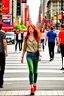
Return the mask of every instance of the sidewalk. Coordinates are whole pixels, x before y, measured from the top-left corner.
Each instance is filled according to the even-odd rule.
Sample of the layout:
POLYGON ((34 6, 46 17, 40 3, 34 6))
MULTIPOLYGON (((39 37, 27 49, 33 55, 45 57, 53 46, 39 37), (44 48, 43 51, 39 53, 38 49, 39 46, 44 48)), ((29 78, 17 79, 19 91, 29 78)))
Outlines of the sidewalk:
MULTIPOLYGON (((64 90, 56 90, 58 91, 54 90, 43 90, 41 91, 37 91, 35 92, 35 96, 64 96, 64 90)), ((0 96, 31 96, 28 94, 30 94, 29 90, 25 91, 24 89, 23 91, 21 90, 17 91, 0 91, 0 96)))

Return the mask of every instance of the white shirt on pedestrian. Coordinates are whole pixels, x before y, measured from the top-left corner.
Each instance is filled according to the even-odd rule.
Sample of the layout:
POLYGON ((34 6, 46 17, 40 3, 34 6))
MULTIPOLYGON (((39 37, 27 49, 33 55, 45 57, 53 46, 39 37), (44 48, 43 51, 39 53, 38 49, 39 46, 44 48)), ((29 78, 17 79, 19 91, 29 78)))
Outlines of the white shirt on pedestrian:
POLYGON ((19 40, 23 39, 21 37, 21 33, 18 33, 18 40, 19 40))
POLYGON ((41 40, 44 39, 45 39, 46 35, 47 34, 43 33, 41 35, 41 40))

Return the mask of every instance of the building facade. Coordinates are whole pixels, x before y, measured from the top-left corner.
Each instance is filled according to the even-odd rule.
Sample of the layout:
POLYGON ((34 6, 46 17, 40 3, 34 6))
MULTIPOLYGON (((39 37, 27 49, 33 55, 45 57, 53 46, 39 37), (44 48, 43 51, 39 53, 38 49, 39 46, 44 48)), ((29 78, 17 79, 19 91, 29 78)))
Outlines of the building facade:
POLYGON ((43 18, 44 18, 48 15, 46 14, 47 12, 47 4, 48 0, 43 0, 43 18))
POLYGON ((2 0, 0 0, 0 21, 2 21, 2 0))
POLYGON ((11 7, 12 19, 12 24, 16 25, 17 13, 17 0, 11 0, 11 7))
POLYGON ((61 0, 49 0, 47 4, 47 18, 49 19, 53 18, 51 17, 57 18, 58 13, 62 12, 61 11, 61 0))

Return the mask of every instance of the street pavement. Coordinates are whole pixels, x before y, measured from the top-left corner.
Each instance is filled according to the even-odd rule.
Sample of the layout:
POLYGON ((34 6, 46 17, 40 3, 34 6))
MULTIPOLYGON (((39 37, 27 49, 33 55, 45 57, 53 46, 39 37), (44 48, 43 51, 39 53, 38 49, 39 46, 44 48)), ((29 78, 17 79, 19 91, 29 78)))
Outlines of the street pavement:
MULTIPOLYGON (((55 57, 53 61, 49 62, 49 59, 48 48, 46 45, 44 53, 42 50, 41 52, 42 58, 41 56, 41 61, 39 61, 38 71, 38 75, 37 90, 35 94, 39 96, 64 96, 64 71, 60 70, 62 66, 61 60, 61 56, 58 52, 57 54, 57 49, 55 46, 55 57)), ((6 56, 6 65, 5 69, 4 82, 4 88, 0 89, 0 96, 17 96, 21 95, 24 96, 28 96, 29 92, 30 93, 29 89, 30 89, 29 83, 29 79, 28 76, 29 76, 27 63, 26 62, 26 58, 24 58, 24 62, 25 63, 21 64, 21 52, 17 51, 16 53, 15 50, 15 46, 13 45, 8 45, 8 50, 9 54, 7 58, 6 56)))

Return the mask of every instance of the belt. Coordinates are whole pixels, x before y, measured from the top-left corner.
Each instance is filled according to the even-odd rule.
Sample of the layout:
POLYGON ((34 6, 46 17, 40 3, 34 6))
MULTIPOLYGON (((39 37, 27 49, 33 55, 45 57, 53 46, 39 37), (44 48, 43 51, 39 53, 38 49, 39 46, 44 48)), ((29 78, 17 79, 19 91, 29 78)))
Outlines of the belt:
POLYGON ((31 52, 27 51, 27 53, 35 54, 37 52, 31 52))

